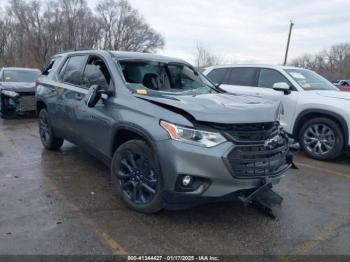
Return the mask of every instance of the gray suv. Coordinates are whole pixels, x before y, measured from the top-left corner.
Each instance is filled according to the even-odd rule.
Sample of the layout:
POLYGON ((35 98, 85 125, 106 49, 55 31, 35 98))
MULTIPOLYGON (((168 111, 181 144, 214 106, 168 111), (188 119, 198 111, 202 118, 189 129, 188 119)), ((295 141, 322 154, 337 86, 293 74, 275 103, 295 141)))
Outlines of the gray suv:
POLYGON ((247 203, 252 201, 257 193, 271 188, 292 165, 287 137, 279 125, 280 104, 259 98, 225 93, 209 81, 204 76, 185 61, 151 54, 126 52, 87 50, 81 50, 57 54, 50 60, 38 82, 36 97, 40 137, 45 148, 49 150, 59 150, 65 139, 82 147, 111 167, 111 178, 115 188, 127 205, 133 209, 147 213, 155 212, 165 208, 173 209, 186 207, 203 202, 230 199, 235 196, 247 203))

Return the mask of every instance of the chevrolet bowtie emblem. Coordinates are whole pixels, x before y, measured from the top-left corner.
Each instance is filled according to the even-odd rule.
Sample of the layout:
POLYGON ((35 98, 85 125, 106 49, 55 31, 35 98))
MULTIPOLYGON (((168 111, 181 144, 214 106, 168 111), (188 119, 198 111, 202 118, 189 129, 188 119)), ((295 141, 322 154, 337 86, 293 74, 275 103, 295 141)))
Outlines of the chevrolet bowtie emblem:
POLYGON ((274 136, 274 137, 269 139, 264 142, 264 147, 269 150, 275 149, 277 146, 282 144, 283 143, 283 139, 280 135, 279 133, 278 135, 274 136))

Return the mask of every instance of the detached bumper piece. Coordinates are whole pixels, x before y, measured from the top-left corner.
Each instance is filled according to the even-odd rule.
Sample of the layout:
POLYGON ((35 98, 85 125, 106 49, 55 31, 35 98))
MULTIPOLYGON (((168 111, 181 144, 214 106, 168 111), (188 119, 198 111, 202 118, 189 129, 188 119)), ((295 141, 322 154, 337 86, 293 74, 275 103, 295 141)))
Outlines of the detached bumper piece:
POLYGON ((256 189, 252 192, 247 193, 241 192, 237 198, 242 202, 244 206, 251 206, 264 213, 275 220, 276 216, 273 212, 273 205, 281 205, 283 198, 278 194, 272 190, 272 183, 267 179, 263 179, 261 186, 256 189))

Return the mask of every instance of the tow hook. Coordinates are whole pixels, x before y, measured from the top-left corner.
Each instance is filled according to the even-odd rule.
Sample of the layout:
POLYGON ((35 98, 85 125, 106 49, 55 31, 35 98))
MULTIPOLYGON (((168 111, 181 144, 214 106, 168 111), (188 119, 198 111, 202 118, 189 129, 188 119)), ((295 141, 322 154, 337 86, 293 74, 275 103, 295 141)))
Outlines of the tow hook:
POLYGON ((244 206, 250 206, 262 212, 271 218, 275 220, 276 216, 273 212, 272 205, 281 205, 283 198, 278 194, 272 190, 272 182, 268 178, 264 178, 260 187, 259 187, 249 194, 244 194, 243 192, 238 196, 239 200, 243 203, 244 206))

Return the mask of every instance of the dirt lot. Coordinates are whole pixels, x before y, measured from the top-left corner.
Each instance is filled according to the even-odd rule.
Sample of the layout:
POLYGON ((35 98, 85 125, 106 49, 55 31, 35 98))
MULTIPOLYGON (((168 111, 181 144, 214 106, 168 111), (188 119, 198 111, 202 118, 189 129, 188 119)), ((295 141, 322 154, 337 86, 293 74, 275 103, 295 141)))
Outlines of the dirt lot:
POLYGON ((155 215, 144 215, 128 210, 119 198, 115 196, 109 180, 109 169, 87 153, 66 142, 60 152, 50 152, 43 150, 38 136, 36 119, 0 120, 0 254, 203 254, 350 254, 350 156, 345 156, 341 159, 333 162, 320 162, 308 159, 301 153, 296 154, 296 162, 300 169, 290 171, 275 190, 285 197, 277 219, 273 220, 250 208, 243 208, 239 203, 228 203, 212 204, 185 211, 165 211, 155 215))

